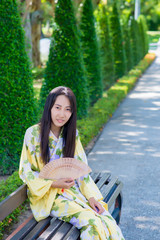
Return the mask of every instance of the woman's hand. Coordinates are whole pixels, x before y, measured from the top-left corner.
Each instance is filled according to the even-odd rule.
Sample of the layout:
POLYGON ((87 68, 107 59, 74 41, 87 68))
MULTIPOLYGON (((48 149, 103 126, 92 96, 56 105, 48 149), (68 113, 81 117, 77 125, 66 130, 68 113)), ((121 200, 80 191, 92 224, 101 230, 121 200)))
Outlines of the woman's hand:
POLYGON ((93 210, 99 214, 103 213, 104 211, 104 209, 101 204, 97 201, 96 201, 94 197, 91 197, 88 201, 90 206, 94 209, 93 210))
POLYGON ((55 181, 54 180, 51 186, 54 188, 57 188, 68 189, 74 185, 75 184, 74 179, 70 178, 62 178, 60 179, 59 179, 55 181))

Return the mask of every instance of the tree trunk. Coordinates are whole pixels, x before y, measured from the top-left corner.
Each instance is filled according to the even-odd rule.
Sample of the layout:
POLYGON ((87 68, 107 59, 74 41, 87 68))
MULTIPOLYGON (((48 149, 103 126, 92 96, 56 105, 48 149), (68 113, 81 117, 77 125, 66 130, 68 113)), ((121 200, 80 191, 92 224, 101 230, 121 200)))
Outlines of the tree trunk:
POLYGON ((53 13, 52 14, 54 19, 55 15, 55 0, 47 0, 52 6, 53 10, 53 13))
POLYGON ((29 57, 31 63, 32 61, 32 42, 31 29, 31 25, 29 13, 28 13, 25 20, 24 19, 23 27, 25 31, 25 35, 26 39, 25 37, 26 49, 27 54, 29 57))
POLYGON ((33 64, 35 67, 41 65, 40 56, 40 46, 41 28, 41 22, 42 16, 40 11, 41 1, 42 0, 32 0, 31 17, 31 24, 32 42, 32 58, 33 64))
POLYGON ((25 32, 25 46, 27 54, 30 60, 31 63, 32 61, 32 44, 31 31, 31 27, 30 16, 29 11, 30 11, 29 7, 30 9, 30 4, 32 0, 18 0, 18 7, 20 14, 22 22, 22 26, 25 32))

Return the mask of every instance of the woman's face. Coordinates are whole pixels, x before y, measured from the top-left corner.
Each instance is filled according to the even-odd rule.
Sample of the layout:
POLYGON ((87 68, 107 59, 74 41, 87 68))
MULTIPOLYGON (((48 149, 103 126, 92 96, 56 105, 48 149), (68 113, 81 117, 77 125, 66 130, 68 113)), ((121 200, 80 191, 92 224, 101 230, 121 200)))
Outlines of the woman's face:
POLYGON ((51 115, 52 123, 52 127, 60 128, 65 125, 65 124, 70 118, 72 113, 71 108, 70 102, 68 98, 64 95, 59 95, 56 99, 56 100, 52 108, 51 109, 51 115))

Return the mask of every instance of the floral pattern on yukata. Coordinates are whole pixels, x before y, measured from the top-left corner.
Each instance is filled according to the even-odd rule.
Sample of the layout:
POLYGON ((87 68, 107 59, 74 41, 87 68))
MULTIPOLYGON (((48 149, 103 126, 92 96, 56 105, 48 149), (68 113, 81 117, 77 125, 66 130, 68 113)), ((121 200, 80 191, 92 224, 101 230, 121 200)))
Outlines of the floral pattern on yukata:
MULTIPOLYGON (((108 211, 107 204, 102 201, 103 198, 98 188, 90 176, 89 174, 77 179, 74 186, 69 189, 65 189, 64 192, 60 189, 51 187, 53 181, 39 178, 39 173, 44 166, 44 164, 41 158, 40 149, 40 130, 38 124, 27 129, 25 134, 22 152, 20 161, 19 174, 21 179, 27 184, 28 190, 28 196, 33 214, 36 220, 39 221, 51 215, 70 223, 80 229, 81 233, 81 239, 85 240, 94 239, 99 240, 97 239, 124 240, 120 229, 108 211), (88 199, 91 197, 95 197, 97 201, 100 201, 105 210, 104 214, 100 215, 95 212, 88 204, 88 199)), ((61 135, 58 140, 50 130, 49 137, 49 141, 50 161, 63 157, 62 151, 63 145, 63 139, 61 135)), ((87 159, 77 132, 75 154, 75 158, 88 164, 87 159)))

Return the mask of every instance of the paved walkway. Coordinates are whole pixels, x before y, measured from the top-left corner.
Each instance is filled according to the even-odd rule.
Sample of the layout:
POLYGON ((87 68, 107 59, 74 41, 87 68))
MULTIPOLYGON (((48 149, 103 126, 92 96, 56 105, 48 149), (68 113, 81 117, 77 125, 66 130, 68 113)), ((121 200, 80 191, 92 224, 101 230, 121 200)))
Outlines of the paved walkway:
MULTIPOLYGON (((118 108, 110 121, 106 125, 99 139, 88 156, 88 159, 90 167, 95 170, 110 172, 114 175, 119 177, 124 183, 123 192, 123 206, 120 226, 124 235, 127 240, 160 240, 160 57, 159 56, 140 79, 134 89, 127 97, 118 108)), ((160 56, 160 51, 157 52, 160 56)))

